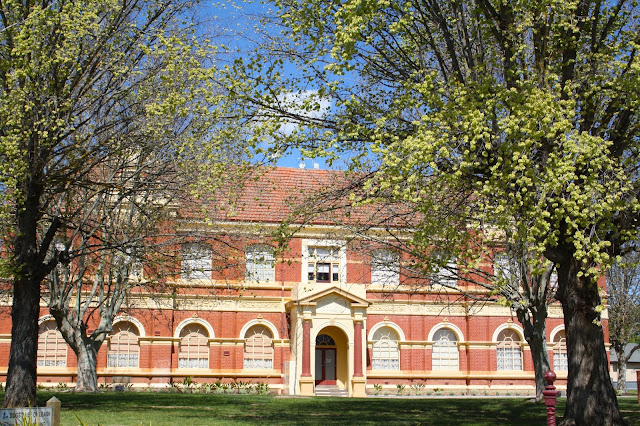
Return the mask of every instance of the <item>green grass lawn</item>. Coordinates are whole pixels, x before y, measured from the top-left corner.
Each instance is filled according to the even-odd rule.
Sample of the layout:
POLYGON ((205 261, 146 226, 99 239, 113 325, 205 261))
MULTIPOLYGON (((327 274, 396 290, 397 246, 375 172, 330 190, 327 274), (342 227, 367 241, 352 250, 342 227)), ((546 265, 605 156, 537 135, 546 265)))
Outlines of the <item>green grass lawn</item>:
MULTIPOLYGON (((97 394, 77 394, 70 392, 38 392, 38 404, 42 405, 54 395, 62 401, 62 425, 71 425, 85 424, 96 425, 177 425, 282 424, 311 425, 316 424, 367 424, 486 425, 496 426, 505 424, 526 425, 544 425, 546 417, 544 405, 533 403, 523 398, 452 398, 448 399, 432 398, 417 399, 387 398, 360 398, 278 397, 272 396, 125 392, 108 392, 97 394)), ((620 406, 629 425, 640 424, 640 408, 636 398, 619 398, 620 406)), ((558 401, 558 413, 560 417, 564 408, 564 399, 558 401)))

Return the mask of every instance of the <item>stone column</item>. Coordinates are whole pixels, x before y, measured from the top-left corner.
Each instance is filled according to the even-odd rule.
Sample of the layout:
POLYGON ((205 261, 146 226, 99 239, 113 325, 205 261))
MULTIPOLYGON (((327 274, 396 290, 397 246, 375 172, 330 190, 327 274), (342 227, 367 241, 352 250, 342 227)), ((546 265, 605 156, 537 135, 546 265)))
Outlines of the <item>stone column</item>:
POLYGON ((362 370, 362 322, 356 320, 354 323, 354 377, 363 377, 362 370))
POLYGON ((303 340, 302 371, 302 377, 311 377, 310 364, 310 328, 311 324, 309 320, 303 320, 303 340))
POLYGON ((363 320, 362 318, 356 318, 354 321, 354 354, 353 359, 354 363, 353 376, 351 379, 351 390, 350 395, 356 397, 366 397, 366 379, 363 374, 362 363, 363 359, 362 356, 363 344, 362 340, 363 320))
POLYGON ((310 333, 311 321, 308 319, 303 319, 302 322, 303 331, 302 354, 302 370, 300 380, 300 394, 304 396, 312 396, 315 392, 314 380, 311 374, 310 351, 310 333))

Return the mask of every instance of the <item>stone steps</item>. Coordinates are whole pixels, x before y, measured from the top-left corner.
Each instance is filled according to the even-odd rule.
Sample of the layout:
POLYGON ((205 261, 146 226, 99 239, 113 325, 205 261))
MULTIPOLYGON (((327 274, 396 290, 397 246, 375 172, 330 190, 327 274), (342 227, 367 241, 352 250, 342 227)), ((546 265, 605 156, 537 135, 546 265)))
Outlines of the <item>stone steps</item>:
POLYGON ((315 395, 318 396, 342 397, 348 397, 348 389, 341 389, 334 385, 315 385, 315 395))

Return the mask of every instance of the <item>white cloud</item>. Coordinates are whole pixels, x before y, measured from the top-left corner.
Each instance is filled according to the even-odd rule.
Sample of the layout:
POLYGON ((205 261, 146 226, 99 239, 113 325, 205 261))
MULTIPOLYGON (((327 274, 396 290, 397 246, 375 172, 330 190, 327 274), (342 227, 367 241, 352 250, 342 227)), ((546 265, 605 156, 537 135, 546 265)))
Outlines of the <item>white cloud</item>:
MULTIPOLYGON (((308 119, 320 119, 325 116, 331 107, 330 99, 318 97, 318 90, 308 90, 306 91, 286 94, 278 97, 277 102, 282 109, 293 116, 299 116, 301 120, 308 119)), ((299 125, 295 118, 291 118, 291 122, 287 122, 285 117, 285 123, 280 128, 280 132, 285 135, 290 135, 299 125)))

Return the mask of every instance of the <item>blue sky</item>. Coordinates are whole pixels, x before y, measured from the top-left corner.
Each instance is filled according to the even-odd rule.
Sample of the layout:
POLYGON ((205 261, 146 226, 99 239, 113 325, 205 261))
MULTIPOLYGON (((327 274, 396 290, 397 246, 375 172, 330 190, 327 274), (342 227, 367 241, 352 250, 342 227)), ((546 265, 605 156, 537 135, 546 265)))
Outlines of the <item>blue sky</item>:
MULTIPOLYGON (((260 31, 279 31, 275 28, 269 29, 258 23, 259 16, 268 13, 275 14, 275 8, 271 4, 253 1, 239 2, 203 2, 200 16, 206 19, 217 39, 239 54, 248 57, 255 46, 254 41, 261 38, 260 31)), ((303 167, 308 169, 319 168, 324 169, 329 168, 323 159, 316 159, 304 158, 299 151, 294 150, 278 160, 277 165, 287 167, 303 167)), ((284 64, 284 72, 295 75, 296 71, 295 66, 284 64)), ((286 133, 292 131, 284 126, 282 131, 286 133)), ((292 94, 293 98, 305 95, 303 94, 292 94)), ((344 168, 337 164, 331 168, 344 168)))

